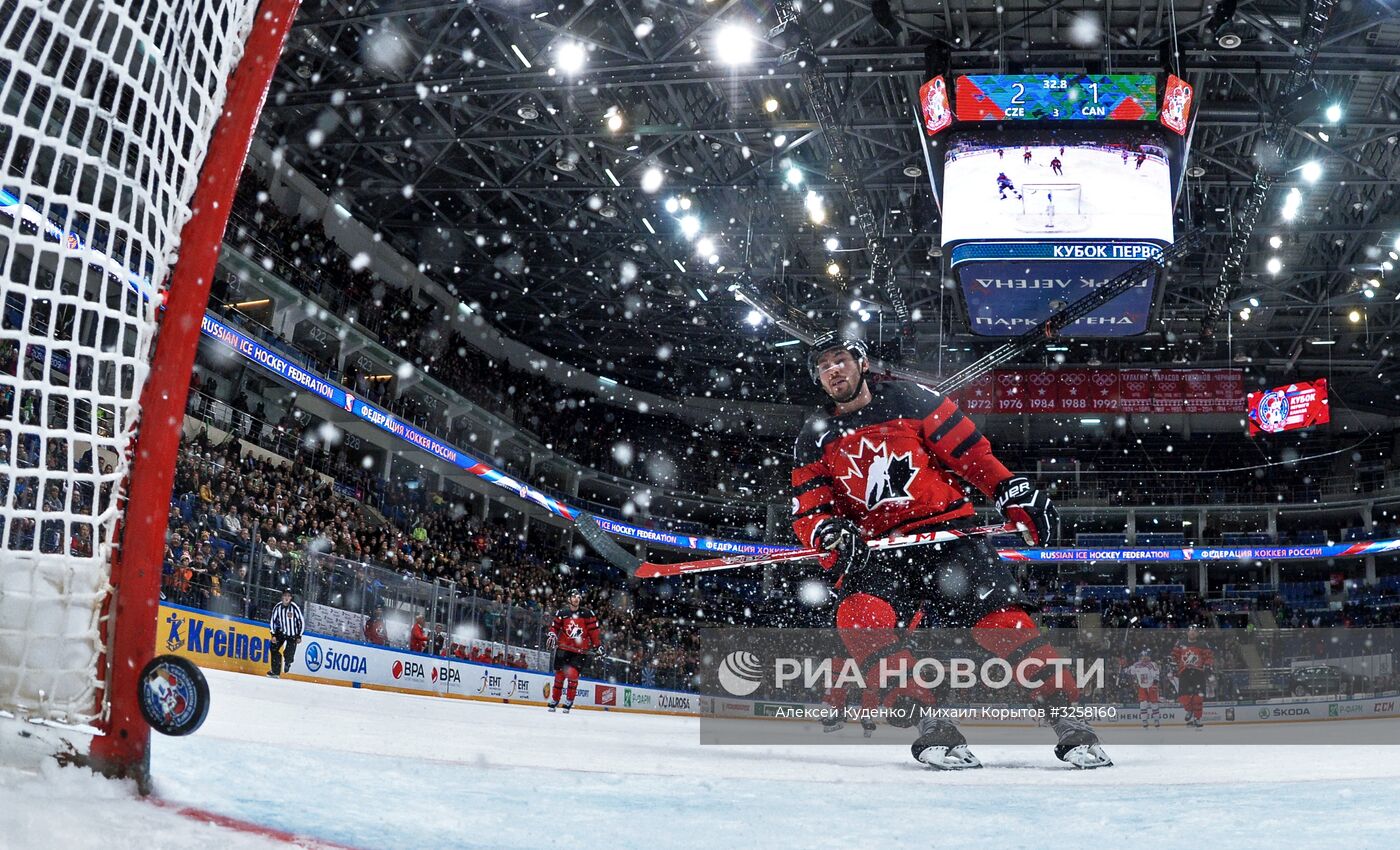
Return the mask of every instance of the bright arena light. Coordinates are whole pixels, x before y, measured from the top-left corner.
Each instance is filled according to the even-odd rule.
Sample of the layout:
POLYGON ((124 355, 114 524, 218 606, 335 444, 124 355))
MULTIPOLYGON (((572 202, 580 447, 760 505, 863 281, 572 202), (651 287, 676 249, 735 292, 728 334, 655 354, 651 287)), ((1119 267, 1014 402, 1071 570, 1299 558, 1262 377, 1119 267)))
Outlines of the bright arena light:
POLYGON ((582 44, 571 41, 567 41, 558 46, 555 51, 556 64, 563 73, 571 75, 579 73, 586 64, 586 51, 582 44))
POLYGON ((770 113, 773 113, 777 111, 779 107, 779 102, 774 98, 770 97, 765 100, 764 106, 766 111, 770 113))
POLYGON ((1334 124, 1340 121, 1343 113, 1340 104, 1333 103, 1327 107, 1325 113, 1325 117, 1328 122, 1334 124))
POLYGON ((804 202, 811 221, 815 223, 822 223, 826 218, 826 212, 822 197, 813 191, 809 191, 804 202))
POLYGON ((835 236, 826 238, 825 245, 826 249, 830 251, 836 251, 839 247, 839 241, 835 236))
POLYGON ((1322 167, 1320 162, 1314 160, 1306 163, 1301 167, 1301 174, 1304 180, 1310 183, 1316 182, 1322 176, 1322 167))
POLYGON ((609 130, 613 132, 619 131, 623 125, 623 118, 621 112, 615 107, 611 107, 607 114, 607 125, 609 130))
POLYGON ((715 34, 713 44, 716 58, 722 63, 734 66, 748 63, 752 60, 755 48, 753 34, 746 28, 737 24, 725 24, 715 34))
POLYGON ((699 233, 701 225, 699 219, 692 215, 686 215, 680 221, 681 230, 684 236, 688 239, 692 239, 699 233))
POLYGON ((703 256, 709 256, 715 253, 715 246, 713 240, 708 237, 702 237, 696 243, 696 249, 697 253, 703 256))
POLYGON ((1360 312, 1356 310, 1351 310, 1348 315, 1348 319, 1353 323, 1357 323, 1360 322, 1362 317, 1360 312))
POLYGON ((1277 235, 1273 235, 1268 240, 1270 247, 1274 249, 1278 249, 1282 246, 1282 241, 1281 237, 1277 235))
POLYGON ((749 312, 746 317, 746 321, 750 326, 757 327, 764 321, 764 315, 759 311, 755 309, 749 312))
POLYGON ((794 166, 788 169, 785 175, 785 179, 788 184, 794 186, 800 185, 803 181, 803 175, 800 169, 794 166))
POLYGON ((1266 268, 1269 273, 1275 275, 1279 274, 1284 266, 1278 257, 1270 257, 1266 264, 1266 268))
POLYGON ((827 272, 829 275, 834 277, 839 275, 841 270, 839 264, 832 260, 827 267, 827 272))
POLYGON ((648 193, 654 193, 659 190, 663 182, 663 172, 657 167, 649 167, 643 174, 641 180, 641 188, 648 193))
POLYGON ((1301 203, 1301 193, 1299 189, 1295 187, 1290 189, 1285 199, 1281 214, 1285 220, 1293 220, 1297 216, 1301 203))
POLYGON ((675 214, 679 209, 679 202, 677 198, 672 197, 667 199, 664 206, 668 213, 675 214))

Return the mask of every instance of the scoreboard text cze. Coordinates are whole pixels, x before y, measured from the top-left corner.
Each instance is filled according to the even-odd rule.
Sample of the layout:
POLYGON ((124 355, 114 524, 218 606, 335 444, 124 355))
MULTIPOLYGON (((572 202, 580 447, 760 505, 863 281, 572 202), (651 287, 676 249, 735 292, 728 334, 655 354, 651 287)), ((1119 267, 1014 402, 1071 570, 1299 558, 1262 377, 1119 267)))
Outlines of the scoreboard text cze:
POLYGON ((1157 81, 1153 75, 970 75, 957 78, 955 111, 958 121, 1155 121, 1158 117, 1157 81))

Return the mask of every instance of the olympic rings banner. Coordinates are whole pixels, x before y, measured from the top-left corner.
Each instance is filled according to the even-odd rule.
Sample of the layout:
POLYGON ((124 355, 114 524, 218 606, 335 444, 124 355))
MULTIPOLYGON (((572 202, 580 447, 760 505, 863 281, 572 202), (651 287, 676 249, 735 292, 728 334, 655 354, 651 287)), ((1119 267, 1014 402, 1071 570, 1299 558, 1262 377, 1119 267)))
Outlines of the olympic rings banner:
POLYGON ((966 413, 1024 414, 1182 413, 1239 412, 1244 406, 1243 375, 1239 369, 1070 369, 1044 370, 1025 369, 1021 370, 998 370, 969 385, 959 393, 957 401, 966 413))

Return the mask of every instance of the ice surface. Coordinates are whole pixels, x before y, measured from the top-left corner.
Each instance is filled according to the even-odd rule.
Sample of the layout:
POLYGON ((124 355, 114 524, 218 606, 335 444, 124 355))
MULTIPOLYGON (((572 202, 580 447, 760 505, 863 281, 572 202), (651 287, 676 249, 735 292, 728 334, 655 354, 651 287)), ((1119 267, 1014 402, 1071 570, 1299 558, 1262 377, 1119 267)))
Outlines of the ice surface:
POLYGON ((0 846, 9 850, 44 848, 51 850, 102 850, 139 847, 145 850, 191 850, 204 847, 237 850, 261 850, 288 847, 286 843, 265 836, 236 831, 191 819, 174 811, 140 799, 133 783, 110 781, 81 768, 61 768, 51 759, 37 773, 0 766, 0 846))
MULTIPOLYGON (((213 705, 205 727, 190 738, 157 738, 154 751, 155 791, 170 803, 194 806, 293 833, 365 848, 531 848, 544 846, 751 847, 995 847, 999 848, 1182 847, 1242 848, 1263 846, 1364 848, 1400 846, 1400 825, 1391 802, 1400 786, 1400 747, 1172 746, 1111 748, 1117 767, 1088 773, 1067 769, 1046 746, 977 745, 981 730, 967 731, 987 769, 946 775, 921 768, 908 757, 908 736, 883 727, 876 734, 892 746, 701 747, 697 719, 583 711, 564 716, 533 707, 408 696, 209 671, 213 705)), ((5 847, 84 846, 85 835, 102 835, 104 847, 178 846, 150 843, 156 830, 212 829, 171 820, 176 816, 75 772, 76 779, 0 783, 0 826, 21 825, 0 832, 5 847), (94 830, 41 841, 44 821, 72 832, 91 816, 99 822, 94 830)))

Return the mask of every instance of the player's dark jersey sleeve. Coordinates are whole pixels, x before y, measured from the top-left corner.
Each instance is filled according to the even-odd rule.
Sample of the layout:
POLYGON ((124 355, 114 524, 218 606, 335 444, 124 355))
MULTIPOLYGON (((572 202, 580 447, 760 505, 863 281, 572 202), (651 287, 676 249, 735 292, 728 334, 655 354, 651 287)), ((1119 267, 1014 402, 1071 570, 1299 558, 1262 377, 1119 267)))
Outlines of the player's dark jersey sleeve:
POLYGON ((941 463, 989 497, 994 497, 998 484, 1011 476, 1011 472, 993 455, 990 444, 967 415, 949 398, 939 393, 919 387, 903 388, 903 403, 909 407, 909 416, 921 420, 920 433, 930 450, 941 463))
POLYGON ((587 611, 582 611, 584 627, 584 635, 585 641, 589 649, 595 649, 601 646, 601 634, 599 625, 596 617, 591 610, 587 611))
POLYGON ((831 471, 822 456, 819 440, 821 432, 814 419, 809 419, 798 438, 794 452, 794 467, 791 478, 792 494, 792 526, 797 539, 805 546, 816 546, 815 531, 822 522, 839 514, 834 491, 834 481, 831 471))

